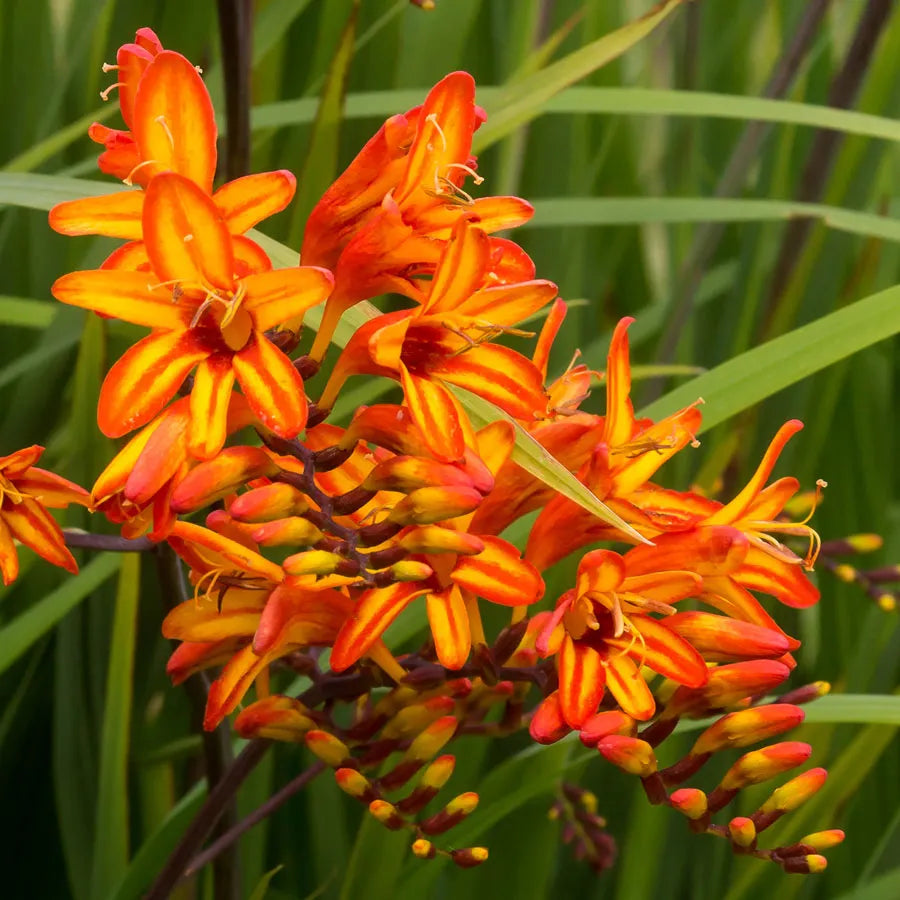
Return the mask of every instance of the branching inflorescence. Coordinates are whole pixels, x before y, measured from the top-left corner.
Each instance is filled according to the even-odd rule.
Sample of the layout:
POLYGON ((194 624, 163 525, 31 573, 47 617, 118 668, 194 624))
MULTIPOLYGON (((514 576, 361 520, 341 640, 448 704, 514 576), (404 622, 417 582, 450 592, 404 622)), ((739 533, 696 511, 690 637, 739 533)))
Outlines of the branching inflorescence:
MULTIPOLYGON (((40 506, 79 502, 121 526, 122 536, 168 543, 186 565, 193 593, 165 615, 162 634, 179 642, 167 668, 175 684, 209 667, 219 670, 208 694, 204 726, 213 730, 230 714, 241 736, 305 743, 340 786, 388 828, 409 833, 416 856, 449 855, 461 867, 485 860, 485 848, 444 849, 439 837, 474 812, 479 796, 469 791, 426 811, 453 771, 454 756, 439 755, 448 742, 466 735, 499 736, 525 729, 542 744, 575 734, 612 764, 641 779, 649 800, 683 813, 693 830, 724 837, 736 851, 771 859, 790 872, 819 871, 841 832, 826 830, 781 847, 759 847, 762 832, 820 788, 826 772, 814 767, 781 784, 751 815, 712 820, 744 789, 802 766, 811 748, 792 740, 743 751, 782 734, 804 719, 799 705, 828 689, 817 684, 766 702, 790 675, 799 643, 779 626, 758 595, 795 607, 810 607, 820 595, 807 576, 820 546, 814 530, 784 514, 799 485, 795 478, 769 479, 780 453, 802 424, 791 420, 779 430, 749 483, 726 503, 652 481, 666 460, 695 442, 702 415, 696 403, 659 422, 635 417, 630 397, 629 318, 616 327, 605 368, 605 416, 580 409, 597 374, 581 363, 550 380, 548 356, 567 307, 518 245, 493 233, 527 222, 533 210, 519 197, 472 198, 465 183, 481 181, 470 153, 472 134, 485 119, 468 73, 452 72, 432 89, 422 106, 389 118, 322 198, 309 217, 298 267, 277 269, 247 231, 291 202, 296 182, 286 170, 250 175, 213 189, 217 141, 213 110, 201 76, 191 63, 144 28, 117 53, 117 89, 126 131, 92 125, 90 136, 104 145, 99 167, 135 189, 58 204, 50 224, 65 235, 98 234, 126 240, 98 269, 66 274, 52 288, 57 300, 151 329, 111 367, 101 390, 97 420, 105 436, 130 439, 87 493, 32 466, 39 447, 0 459, 0 562, 5 582, 16 577, 14 537, 58 565, 74 567, 57 525, 40 506), (327 373, 320 396, 308 398, 305 383, 321 368, 343 312, 389 292, 410 301, 402 310, 376 315, 357 328, 327 373), (327 421, 347 379, 362 374, 395 380, 404 402, 361 407, 344 428, 327 421), (607 507, 602 519, 521 463, 515 447, 535 443, 607 507), (385 631, 406 609, 424 608, 431 637, 417 652, 398 654, 385 631), (715 717, 684 758, 662 767, 655 753, 681 719, 715 717), (573 586, 544 603, 544 571, 575 551, 582 553, 573 586), (713 754, 742 751, 716 787, 689 787, 713 754), (322 303, 325 310, 308 354, 297 355, 305 313, 322 303), (471 394, 496 407, 496 420, 476 427, 466 409, 471 394), (520 325, 543 309, 546 317, 530 356, 513 349, 530 336, 520 325), (488 603, 509 608, 504 629, 491 634, 481 619, 488 603), (522 550, 500 535, 529 513, 533 520, 522 550), (282 693, 297 673, 309 680, 299 696, 282 693), (809 545, 803 557, 783 542, 793 536, 809 545)), ((616 854, 588 793, 564 783, 553 809, 569 842, 600 871, 616 854)))

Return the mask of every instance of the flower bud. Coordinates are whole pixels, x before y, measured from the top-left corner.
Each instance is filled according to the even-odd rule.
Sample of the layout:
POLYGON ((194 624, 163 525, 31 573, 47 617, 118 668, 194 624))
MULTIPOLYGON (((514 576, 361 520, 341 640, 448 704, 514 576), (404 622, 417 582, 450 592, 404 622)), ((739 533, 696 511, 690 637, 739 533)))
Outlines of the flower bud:
POLYGON ((171 508, 178 513, 186 513, 205 506, 234 492, 236 488, 255 478, 277 474, 279 469, 266 452, 259 448, 242 446, 224 448, 216 457, 200 464, 186 474, 174 491, 170 501, 171 508))
POLYGON ((830 829, 823 831, 814 833, 807 835, 800 839, 797 843, 807 846, 819 851, 826 850, 831 848, 843 842, 846 833, 839 829, 830 829))
POLYGON ((423 834, 432 835, 443 833, 458 824, 476 809, 479 799, 478 794, 473 792, 467 792, 457 796, 447 804, 444 808, 434 815, 418 824, 423 834))
POLYGON ((769 779, 806 761, 812 752, 811 746, 801 742, 782 742, 744 755, 729 769, 719 785, 725 791, 739 790, 751 784, 756 784, 769 779))
POLYGON ((683 788, 673 792, 668 799, 670 805, 691 820, 697 820, 707 814, 708 806, 706 794, 702 790, 693 788, 683 788))
POLYGON ((408 706, 401 708, 382 729, 381 737, 391 739, 403 739, 419 733, 442 716, 446 715, 454 709, 455 703, 451 698, 444 696, 437 696, 422 702, 412 703, 408 706))
POLYGON ((349 749, 341 740, 327 732, 320 730, 313 730, 306 733, 305 740, 307 746, 310 751, 329 766, 335 769, 348 766, 348 762, 353 762, 349 749))
POLYGON ((261 546, 312 546, 322 539, 323 533, 314 525, 306 519, 295 516, 281 518, 259 524, 251 533, 252 539, 261 546))
POLYGON ((762 659, 781 656, 797 646, 798 642, 790 640, 781 632, 727 616, 698 611, 686 611, 670 616, 663 621, 666 627, 674 631, 696 648, 707 661, 730 661, 734 659, 762 659))
POLYGON ((289 697, 278 695, 271 695, 246 707, 236 718, 234 726, 238 734, 247 739, 258 738, 296 742, 304 741, 306 733, 315 728, 315 722, 305 714, 309 710, 298 701, 289 697))
POLYGON ((313 575, 320 576, 334 574, 342 563, 347 562, 340 555, 323 550, 309 550, 294 554, 286 558, 283 564, 283 568, 291 576, 313 575))
POLYGON ((482 495, 472 487, 424 487, 413 491, 398 502, 389 515, 387 521, 402 524, 430 524, 457 517, 474 511, 481 503, 482 495))
POLYGON ((398 538, 396 542, 409 553, 441 553, 446 552, 467 555, 477 554, 484 549, 484 542, 477 536, 436 525, 425 525, 410 528, 398 538))
POLYGON ((433 573, 433 569, 424 562, 412 560, 402 560, 390 566, 389 570, 393 581, 398 582, 404 582, 423 581, 430 577, 433 573))
POLYGON ((830 683, 823 681, 817 681, 787 692, 779 698, 779 702, 799 705, 811 702, 830 693, 831 687, 830 683))
POLYGON ((543 744, 552 744, 569 733, 570 729, 563 716, 558 691, 554 691, 543 700, 535 711, 530 724, 529 729, 532 738, 536 741, 543 744))
POLYGON ((588 747, 595 747, 602 738, 615 734, 624 735, 634 735, 636 724, 635 720, 623 712, 616 710, 597 713, 588 718, 583 725, 579 735, 581 742, 588 747))
POLYGON ((406 822, 395 806, 387 801, 380 799, 376 799, 370 803, 368 809, 371 815, 383 825, 390 830, 400 830, 406 826, 406 822))
POLYGON ((760 808, 759 812, 765 814, 777 812, 782 813, 796 809, 817 792, 823 785, 827 777, 827 771, 823 768, 813 768, 792 779, 774 791, 760 808))
POLYGON ((609 761, 627 773, 645 778, 657 772, 657 761, 652 747, 643 740, 625 735, 613 734, 602 738, 597 745, 599 752, 609 761))
POLYGON ((487 860, 489 853, 486 847, 474 847, 455 850, 450 850, 450 855, 453 862, 460 868, 472 868, 481 864, 487 860))
POLYGON ((735 817, 728 823, 728 830, 732 843, 741 848, 749 848, 755 843, 756 837, 756 829, 752 819, 745 817, 735 817))
POLYGON ((435 857, 436 853, 436 849, 433 843, 423 838, 419 838, 411 844, 411 849, 414 855, 421 859, 431 859, 435 857))
POLYGON ((457 466, 430 459, 411 456, 395 456, 378 463, 367 476, 362 486, 370 490, 382 490, 409 493, 420 488, 438 486, 472 488, 472 479, 457 466))
POLYGON ((285 483, 275 482, 251 490, 237 497, 229 507, 230 515, 239 521, 249 523, 267 522, 292 516, 299 516, 309 508, 308 502, 301 492, 291 485, 285 483))
POLYGON ((827 868, 827 861, 825 857, 817 854, 812 854, 805 856, 789 857, 781 862, 783 868, 785 872, 793 874, 808 874, 819 873, 823 871, 827 868))
POLYGON ((796 706, 781 703, 757 707, 726 714, 701 734, 691 750, 692 755, 718 752, 723 749, 743 747, 775 736, 799 725, 804 719, 805 713, 796 706))
POLYGON ((335 779, 339 788, 350 796, 367 804, 371 804, 373 800, 379 799, 370 781, 361 773, 357 770, 352 768, 340 768, 335 771, 335 779))
POLYGON ((459 724, 455 716, 449 715, 440 718, 433 722, 413 740, 410 746, 404 755, 403 760, 423 762, 435 756, 454 735, 459 724))

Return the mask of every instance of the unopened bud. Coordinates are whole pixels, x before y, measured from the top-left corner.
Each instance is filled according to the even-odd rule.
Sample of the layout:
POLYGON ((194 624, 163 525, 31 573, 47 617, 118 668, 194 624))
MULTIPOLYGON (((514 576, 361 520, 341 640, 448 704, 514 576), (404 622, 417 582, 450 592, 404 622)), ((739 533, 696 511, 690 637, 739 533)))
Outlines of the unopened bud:
POLYGON ((404 760, 413 760, 421 762, 430 759, 437 754, 454 735, 458 726, 458 721, 453 715, 442 717, 433 722, 413 740, 410 746, 404 755, 404 760))
POLYGON ((340 768, 335 771, 335 779, 340 789, 349 795, 367 804, 378 798, 377 794, 369 780, 356 769, 348 768, 340 768))
POLYGON ((260 524, 251 533, 252 539, 261 546, 312 546, 322 539, 323 533, 314 525, 306 519, 295 516, 277 519, 260 524))
POLYGON ((410 553, 437 553, 450 552, 465 555, 477 554, 484 549, 484 543, 478 536, 437 525, 424 525, 411 528, 397 539, 397 543, 404 549, 410 553))
POLYGON ((487 860, 489 854, 487 848, 481 847, 475 847, 449 851, 453 862, 460 868, 472 868, 481 864, 487 860))
POLYGON ((310 751, 329 766, 336 769, 347 765, 348 760, 352 759, 349 749, 342 741, 330 733, 320 730, 311 730, 305 736, 305 742, 310 751))
POLYGON ((698 820, 708 812, 708 806, 706 794, 702 790, 693 788, 683 788, 673 792, 669 798, 669 804, 688 818, 692 820, 698 820))
POLYGON ((345 560, 340 555, 323 550, 309 550, 291 555, 284 560, 283 567, 288 574, 293 576, 314 575, 320 576, 334 574, 345 560))
POLYGON ((411 849, 414 855, 421 859, 431 859, 435 857, 436 853, 436 849, 433 843, 423 838, 419 838, 411 844, 411 849))
POLYGON ((748 709, 726 714, 701 734, 691 750, 692 755, 717 752, 726 748, 740 748, 773 737, 799 725, 804 719, 805 713, 796 706, 781 703, 748 709))
POLYGON ((827 867, 827 861, 824 856, 817 854, 813 854, 805 856, 790 857, 780 862, 785 872, 793 874, 811 874, 823 872, 827 867))
POLYGON ((787 692, 778 699, 780 703, 800 705, 808 703, 828 694, 831 689, 830 683, 823 681, 817 681, 787 692))
POLYGON ((458 824, 475 810, 479 800, 477 793, 467 792, 459 795, 448 803, 444 808, 434 815, 418 824, 423 834, 432 835, 443 833, 458 824))
POLYGON ((381 734, 382 738, 397 739, 402 739, 418 734, 442 716, 446 715, 454 709, 455 703, 450 697, 442 696, 436 696, 422 702, 413 703, 400 709, 383 728, 381 734))
POLYGON ((536 741, 543 744, 552 744, 566 735, 571 729, 564 719, 557 690, 546 697, 540 704, 535 711, 530 724, 529 729, 532 738, 536 741))
POLYGON ((432 459, 409 456, 394 456, 380 462, 370 472, 363 483, 364 487, 370 490, 383 490, 407 493, 426 487, 472 487, 472 480, 462 469, 450 463, 442 463, 432 459))
POLYGON ((439 791, 449 779, 454 770, 455 764, 455 756, 447 754, 436 758, 426 767, 421 777, 420 784, 439 791))
POLYGON ((799 807, 817 792, 823 785, 827 778, 827 771, 823 768, 813 768, 792 779, 774 791, 758 811, 762 814, 787 812, 799 807))
POLYGON ((878 596, 877 601, 878 606, 885 612, 892 612, 896 610, 897 606, 897 599, 892 593, 884 593, 878 596))
POLYGON ((625 735, 614 734, 603 738, 597 743, 597 749, 606 759, 627 773, 645 778, 657 772, 657 761, 652 747, 645 741, 625 735))
POLYGON ((612 710, 594 714, 585 721, 579 734, 580 741, 587 747, 596 747, 598 742, 602 739, 613 734, 634 736, 637 721, 625 713, 617 710, 612 710))
POLYGON ((845 835, 844 831, 837 829, 830 829, 807 835, 800 839, 797 843, 810 847, 815 850, 820 851, 829 849, 843 842, 845 835))
POLYGON ((728 771, 719 785, 724 790, 729 791, 742 789, 748 785, 760 783, 788 770, 800 765, 808 759, 812 751, 811 745, 800 742, 783 742, 743 755, 728 771))
POLYGON ((280 469, 263 449, 245 446, 226 447, 214 458, 201 463, 185 475, 175 489, 170 500, 171 509, 179 513, 186 513, 205 506, 234 492, 236 488, 255 478, 276 474, 280 469))
POLYGON ((383 825, 390 830, 400 830, 406 826, 406 822, 395 806, 387 801, 380 799, 376 799, 370 803, 368 809, 371 815, 383 825))
POLYGON ((293 516, 299 516, 309 508, 306 498, 293 486, 285 483, 275 482, 251 490, 237 497, 229 507, 229 513, 239 521, 249 523, 267 522, 293 516))
POLYGON ((433 569, 425 563, 413 560, 401 560, 390 567, 390 571, 391 577, 394 582, 410 582, 426 580, 433 574, 433 569))
POLYGON ((735 817, 729 822, 728 827, 729 835, 733 844, 742 848, 748 848, 752 846, 756 839, 756 829, 752 819, 745 817, 735 817))
POLYGON ((665 625, 690 643, 707 661, 728 661, 736 659, 761 659, 781 656, 797 646, 797 642, 789 640, 784 634, 776 630, 726 616, 699 611, 685 611, 665 618, 665 625))
POLYGON ((865 533, 848 536, 844 539, 852 548, 855 552, 862 553, 874 552, 883 546, 883 539, 881 535, 873 533, 865 533))
POLYGON ((260 738, 296 742, 304 741, 306 733, 315 728, 315 721, 305 714, 309 711, 298 701, 289 697, 278 695, 271 695, 246 707, 236 718, 234 726, 238 734, 247 739, 260 738))
POLYGON ((479 506, 483 498, 478 491, 470 487, 425 487, 416 490, 401 499, 395 506, 389 515, 387 521, 402 524, 430 524, 457 517, 473 511, 479 506))

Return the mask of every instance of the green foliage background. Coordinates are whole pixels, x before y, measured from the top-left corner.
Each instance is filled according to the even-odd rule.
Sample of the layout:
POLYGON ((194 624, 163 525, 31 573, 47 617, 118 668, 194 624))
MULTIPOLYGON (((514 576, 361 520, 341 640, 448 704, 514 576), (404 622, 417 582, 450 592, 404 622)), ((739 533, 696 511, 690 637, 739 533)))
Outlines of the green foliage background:
MULTIPOLYGON (((647 379, 637 385, 638 405, 660 414, 702 395, 706 399, 704 444, 665 472, 671 486, 739 484, 783 420, 798 416, 808 425, 789 447, 779 471, 830 482, 815 524, 825 539, 874 530, 886 543, 865 565, 900 561, 895 334, 900 328, 900 227, 892 217, 899 199, 900 9, 874 0, 780 0, 673 2, 663 24, 619 57, 636 33, 594 43, 649 10, 649 0, 441 0, 429 14, 402 0, 258 0, 253 37, 252 169, 289 167, 302 179, 296 202, 265 231, 296 249, 308 208, 386 116, 419 103, 430 85, 455 67, 474 73, 490 123, 477 135, 485 192, 519 194, 536 203, 535 221, 518 235, 543 276, 554 280, 573 307, 553 358, 559 372, 579 347, 588 363, 602 369, 610 330, 620 315, 634 315, 633 354, 647 379), (778 100, 766 99, 768 80, 817 6, 826 7, 778 100), (859 73, 851 112, 826 108, 837 83, 859 73), (874 28, 871 52, 853 61, 854 38, 881 6, 889 11, 874 28), (759 146, 733 154, 749 131, 760 128, 759 146), (806 216, 810 232, 801 240, 788 222, 806 216), (817 128, 828 128, 838 143, 829 154, 817 128)), ((674 812, 648 807, 638 786, 571 741, 540 749, 523 739, 454 745, 460 761, 452 786, 482 793, 480 810, 452 837, 457 844, 487 843, 491 861, 471 873, 410 859, 405 839, 372 823, 324 777, 240 842, 244 897, 278 864, 267 897, 617 897, 748 898, 752 896, 890 898, 900 895, 900 794, 897 618, 821 570, 822 604, 808 611, 778 610, 779 621, 804 639, 794 684, 827 678, 836 694, 811 707, 803 735, 832 774, 827 788, 778 832, 784 840, 836 824, 849 832, 824 875, 803 880, 692 835, 674 812), (621 849, 617 867, 600 879, 572 857, 546 813, 561 774, 593 789, 621 849)), ((203 793, 195 782, 200 751, 185 691, 168 686, 154 574, 134 557, 84 556, 78 578, 64 578, 22 551, 23 577, 0 595, 0 792, 4 800, 3 896, 136 899, 164 860, 203 793)), ((102 239, 64 239, 46 227, 48 205, 91 187, 46 175, 94 179, 97 148, 84 136, 88 122, 117 112, 97 99, 111 78, 99 68, 142 25, 202 66, 225 127, 215 5, 101 0, 0 3, 0 232, 0 455, 37 441, 49 447, 43 463, 83 484, 90 485, 114 450, 95 428, 96 395, 105 372, 136 332, 52 302, 48 285, 66 270, 96 266, 110 248, 102 239)), ((280 746, 251 777, 238 798, 242 813, 256 806, 309 763, 298 748, 280 746)), ((183 896, 211 896, 208 873, 181 890, 183 896)), ((343 413, 378 390, 368 382, 353 389, 343 413)), ((550 579, 548 597, 572 572, 563 565, 550 579)), ((411 638, 422 622, 402 623, 411 638)))

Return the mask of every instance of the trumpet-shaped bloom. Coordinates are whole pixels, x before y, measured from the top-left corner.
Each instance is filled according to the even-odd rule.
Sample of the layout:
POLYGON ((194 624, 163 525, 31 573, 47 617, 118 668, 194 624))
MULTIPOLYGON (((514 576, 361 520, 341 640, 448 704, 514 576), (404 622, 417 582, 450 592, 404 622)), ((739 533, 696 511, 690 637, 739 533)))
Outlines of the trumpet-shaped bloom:
POLYGON ((413 276, 432 271, 458 217, 474 217, 488 233, 527 222, 534 210, 526 201, 513 197, 473 199, 462 187, 468 176, 480 182, 471 153, 472 134, 486 117, 474 101, 475 83, 466 72, 453 72, 432 88, 422 107, 391 118, 318 202, 309 218, 300 255, 304 264, 321 265, 334 270, 337 281, 311 352, 314 358, 322 358, 341 313, 360 300, 387 292, 397 292, 418 299, 421 292, 413 276))
POLYGON ((630 575, 625 559, 612 551, 598 550, 586 554, 579 565, 575 588, 563 594, 537 641, 537 650, 546 656, 556 652, 560 686, 558 699, 565 722, 572 728, 579 728, 596 712, 607 686, 624 712, 636 720, 648 720, 655 712, 655 701, 638 667, 644 666, 689 687, 700 687, 707 681, 707 666, 697 650, 662 621, 655 619, 650 613, 671 614, 675 603, 698 593, 701 578, 688 571, 657 571, 644 575, 630 575))
POLYGON ((153 332, 130 349, 110 370, 101 389, 97 420, 107 436, 118 437, 149 422, 170 401, 192 369, 197 368, 191 393, 192 452, 203 459, 213 456, 224 444, 229 403, 234 380, 240 385, 253 412, 267 428, 284 437, 294 437, 306 425, 307 403, 302 380, 288 358, 264 335, 267 330, 325 300, 333 280, 326 270, 308 267, 262 272, 236 277, 234 243, 214 203, 193 181, 175 173, 162 173, 148 184, 143 213, 144 238, 153 273, 107 270, 72 273, 57 280, 52 289, 58 300, 152 328, 153 332))
POLYGON ((399 379, 414 421, 419 425, 432 452, 441 459, 460 459, 466 444, 462 410, 445 384, 460 386, 487 399, 514 417, 528 421, 542 414, 547 404, 540 373, 531 361, 507 348, 489 342, 552 300, 557 286, 540 280, 490 286, 491 256, 488 235, 468 220, 458 220, 438 262, 426 301, 419 308, 378 317, 359 329, 345 347, 319 404, 330 407, 347 376, 368 372, 399 379))
POLYGON ((11 584, 18 576, 19 566, 16 545, 17 541, 32 549, 44 559, 73 573, 79 571, 76 562, 66 546, 62 530, 45 508, 64 508, 73 503, 88 506, 88 493, 77 485, 57 475, 34 465, 40 458, 44 450, 42 446, 34 445, 0 458, 0 574, 5 585, 11 584))
MULTIPOLYGON (((118 60, 121 113, 132 132, 115 132, 114 147, 130 147, 112 173, 131 183, 147 186, 152 176, 168 170, 185 176, 211 197, 229 232, 235 237, 235 256, 239 275, 271 267, 258 244, 241 235, 267 217, 284 209, 295 195, 296 179, 286 170, 251 174, 227 183, 212 193, 217 156, 215 115, 206 87, 194 66, 181 54, 152 47, 151 32, 147 35, 138 34, 139 43, 120 47, 118 60)), ((62 202, 49 211, 50 226, 67 235, 99 234, 129 240, 127 255, 120 249, 105 263, 106 268, 138 268, 135 259, 144 260, 142 253, 144 191, 135 190, 62 202)), ((103 162, 109 151, 101 157, 101 169, 110 170, 103 162)))

